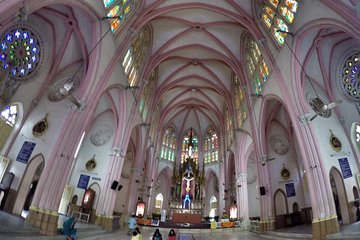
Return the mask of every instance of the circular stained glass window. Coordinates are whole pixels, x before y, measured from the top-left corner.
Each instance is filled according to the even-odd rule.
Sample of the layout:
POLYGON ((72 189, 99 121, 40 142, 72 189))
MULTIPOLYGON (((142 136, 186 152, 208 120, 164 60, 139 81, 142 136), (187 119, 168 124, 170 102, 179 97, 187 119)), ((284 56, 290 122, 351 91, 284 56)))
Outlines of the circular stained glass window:
POLYGON ((341 84, 341 85, 343 89, 350 98, 354 100, 359 100, 360 94, 360 70, 359 51, 358 53, 351 55, 345 62, 342 69, 341 84))
POLYGON ((33 74, 39 65, 41 53, 38 39, 33 32, 29 28, 25 27, 15 27, 5 33, 1 39, 0 58, 1 69, 9 71, 9 76, 17 80, 24 80, 33 74))

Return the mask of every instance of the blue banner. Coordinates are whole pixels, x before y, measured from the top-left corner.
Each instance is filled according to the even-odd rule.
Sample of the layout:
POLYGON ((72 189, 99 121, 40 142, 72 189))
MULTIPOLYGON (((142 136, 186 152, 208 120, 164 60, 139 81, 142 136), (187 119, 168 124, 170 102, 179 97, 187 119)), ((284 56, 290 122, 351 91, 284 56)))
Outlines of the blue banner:
POLYGON ((83 189, 87 189, 88 184, 90 179, 90 176, 89 175, 85 175, 81 174, 79 179, 77 187, 83 189))
POLYGON ((16 161, 18 161, 27 164, 35 147, 36 143, 25 141, 16 159, 16 161))
POLYGON ((286 189, 286 191, 287 197, 292 197, 296 196, 295 188, 294 183, 287 183, 286 185, 285 183, 286 189))
POLYGON ((352 174, 352 172, 347 158, 340 158, 342 159, 338 159, 339 163, 342 173, 344 179, 354 176, 352 174))

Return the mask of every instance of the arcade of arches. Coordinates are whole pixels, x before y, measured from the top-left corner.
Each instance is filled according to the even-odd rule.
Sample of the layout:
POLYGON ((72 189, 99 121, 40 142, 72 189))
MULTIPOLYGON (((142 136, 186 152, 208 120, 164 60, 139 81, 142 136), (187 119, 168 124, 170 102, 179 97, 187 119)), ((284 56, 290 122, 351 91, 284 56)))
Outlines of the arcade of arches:
POLYGON ((264 231, 311 223, 313 239, 322 239, 325 235, 338 232, 340 225, 356 222, 359 198, 360 112, 360 29, 359 0, 315 0, 311 1, 289 0, 197 0, 193 1, 175 0, 58 0, 0 1, 0 103, 1 109, 0 134, 0 208, 13 214, 26 216, 26 222, 48 235, 56 234, 58 214, 81 214, 83 220, 111 229, 117 216, 124 222, 132 212, 145 219, 156 218, 165 213, 168 220, 181 219, 183 213, 200 220, 232 219, 247 227, 252 219, 259 221, 260 231, 264 231))

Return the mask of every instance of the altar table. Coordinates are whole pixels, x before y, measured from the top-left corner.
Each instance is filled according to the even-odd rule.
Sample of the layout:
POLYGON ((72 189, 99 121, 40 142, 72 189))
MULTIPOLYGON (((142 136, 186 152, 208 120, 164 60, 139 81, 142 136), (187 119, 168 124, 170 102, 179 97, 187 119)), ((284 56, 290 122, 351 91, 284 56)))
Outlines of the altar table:
POLYGON ((172 218, 172 222, 177 223, 183 223, 200 224, 201 222, 201 214, 189 213, 173 213, 172 218))

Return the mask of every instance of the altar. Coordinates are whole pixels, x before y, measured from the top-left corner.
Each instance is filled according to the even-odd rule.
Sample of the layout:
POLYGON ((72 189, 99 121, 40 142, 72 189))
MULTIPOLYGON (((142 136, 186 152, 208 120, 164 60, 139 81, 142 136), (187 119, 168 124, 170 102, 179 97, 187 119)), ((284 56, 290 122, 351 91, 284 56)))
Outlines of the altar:
POLYGON ((172 222, 175 223, 185 223, 196 224, 200 224, 201 222, 201 214, 191 213, 173 213, 172 218, 172 222))

